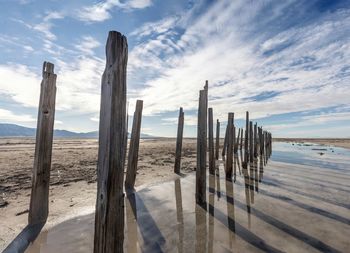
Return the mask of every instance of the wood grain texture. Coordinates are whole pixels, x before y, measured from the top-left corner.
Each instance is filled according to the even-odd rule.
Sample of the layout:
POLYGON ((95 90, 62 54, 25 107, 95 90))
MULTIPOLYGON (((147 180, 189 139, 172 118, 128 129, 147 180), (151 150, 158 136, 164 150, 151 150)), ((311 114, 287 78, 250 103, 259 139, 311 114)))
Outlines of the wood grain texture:
POLYGON ((225 166, 226 178, 232 178, 233 162, 233 141, 234 143, 233 130, 234 126, 233 125, 234 117, 234 113, 229 113, 228 116, 227 135, 227 147, 226 162, 225 166))
POLYGON ((244 161, 243 165, 246 169, 247 167, 247 166, 249 158, 248 144, 249 142, 249 113, 247 110, 246 115, 246 127, 245 132, 244 149, 244 161))
POLYGON ((254 149, 253 144, 254 146, 253 137, 253 125, 252 121, 248 122, 250 123, 249 128, 249 149, 250 159, 249 157, 250 163, 253 163, 254 157, 254 149))
POLYGON ((178 125, 177 134, 176 147, 175 156, 174 173, 180 174, 181 163, 182 145, 183 137, 184 119, 184 114, 183 109, 181 106, 179 112, 178 125))
POLYGON ((196 179, 196 200, 197 204, 202 205, 206 204, 206 156, 207 148, 206 141, 207 137, 206 128, 207 121, 206 116, 206 110, 207 112, 206 105, 207 105, 206 98, 206 94, 207 94, 206 90, 201 90, 199 98, 198 117, 197 138, 197 156, 196 179))
POLYGON ((217 118, 216 131, 216 142, 215 147, 216 145, 215 156, 216 160, 220 159, 219 158, 219 154, 220 140, 220 123, 218 119, 217 118))
POLYGON ((54 65, 48 62, 44 62, 43 67, 40 97, 36 135, 36 140, 33 171, 31 195, 28 219, 28 223, 32 225, 34 224, 45 223, 47 219, 49 210, 49 187, 52 152, 53 135, 55 112, 56 90, 56 74, 54 74, 54 65))
POLYGON ((102 253, 123 252, 124 230, 124 198, 123 185, 125 156, 126 112, 126 74, 128 54, 127 38, 120 33, 115 31, 109 32, 106 47, 106 66, 102 77, 101 88, 101 106, 100 110, 99 143, 97 173, 97 194, 95 218, 94 253, 102 253))
POLYGON ((143 102, 142 100, 138 100, 137 99, 136 106, 133 118, 133 123, 130 142, 128 158, 127 170, 125 184, 125 188, 131 190, 129 189, 134 189, 135 182, 136 178, 138 161, 138 155, 139 149, 140 135, 142 118, 143 102))
POLYGON ((209 140, 209 173, 213 175, 214 175, 215 171, 215 167, 214 148, 214 138, 213 119, 213 110, 214 109, 210 108, 208 110, 208 122, 209 140))

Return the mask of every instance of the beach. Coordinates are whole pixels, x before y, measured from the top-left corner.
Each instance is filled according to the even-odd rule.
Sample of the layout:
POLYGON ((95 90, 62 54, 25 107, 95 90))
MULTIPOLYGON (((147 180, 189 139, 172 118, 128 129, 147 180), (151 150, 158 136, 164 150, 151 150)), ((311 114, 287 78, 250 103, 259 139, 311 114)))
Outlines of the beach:
MULTIPOLYGON (((91 139, 59 139, 54 141, 50 185, 50 208, 48 221, 45 227, 45 231, 63 222, 78 216, 88 215, 94 212, 96 197, 96 173, 98 141, 91 139)), ((0 225, 0 250, 5 248, 27 224, 27 219, 30 196, 31 179, 34 151, 34 139, 16 138, 18 139, 0 139, 0 188, 1 192, 0 225)), ((136 179, 136 190, 140 191, 157 186, 161 183, 174 181, 179 178, 183 178, 187 175, 193 176, 196 165, 196 139, 183 139, 182 177, 173 173, 175 146, 175 139, 165 139, 142 140, 140 144, 138 173, 136 179)), ((286 142, 275 142, 272 146, 284 144, 277 150, 272 175, 283 173, 283 167, 287 165, 300 169, 300 174, 296 171, 294 175, 289 175, 291 180, 304 175, 302 171, 309 170, 306 174, 312 174, 312 169, 322 165, 317 163, 308 164, 307 160, 298 159, 303 155, 297 151, 307 149, 317 162, 320 158, 320 148, 324 154, 322 159, 330 159, 336 165, 334 157, 338 149, 330 145, 336 145, 343 146, 348 144, 348 140, 339 141, 335 140, 322 140, 322 146, 318 145, 314 146, 306 143, 310 143, 309 139, 299 139, 286 142), (278 152, 288 152, 282 149, 291 150, 295 153, 295 157, 286 158, 278 152)), ((336 209, 340 215, 347 216, 346 212, 341 208, 336 209)), ((301 188, 305 187, 306 192, 311 191, 305 185, 299 182, 301 188)), ((347 184, 347 177, 343 179, 343 185, 347 184)), ((321 176, 321 180, 327 181, 326 177, 321 176)), ((329 167, 327 173, 331 173, 332 167, 329 167)), ((332 210, 332 206, 327 205, 328 210, 332 210)), ((340 201, 347 202, 344 198, 340 201)), ((349 162, 345 155, 345 161, 349 162)), ((333 179, 329 184, 333 184, 333 179)))

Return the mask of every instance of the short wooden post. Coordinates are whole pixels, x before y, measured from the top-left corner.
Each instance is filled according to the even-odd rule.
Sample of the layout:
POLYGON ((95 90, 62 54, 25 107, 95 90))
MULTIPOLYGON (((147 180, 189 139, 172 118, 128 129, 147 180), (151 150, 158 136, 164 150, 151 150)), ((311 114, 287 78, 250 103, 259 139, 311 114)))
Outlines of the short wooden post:
POLYGON ((102 77, 101 88, 101 106, 100 111, 99 144, 97 174, 97 194, 95 218, 94 251, 96 253, 123 252, 124 230, 124 197, 123 186, 125 155, 126 107, 126 75, 128 52, 127 38, 120 33, 115 31, 110 31, 108 37, 106 47, 106 66, 102 77))
POLYGON ((249 113, 247 110, 246 115, 246 124, 245 135, 244 152, 244 165, 246 169, 247 167, 249 156, 248 146, 249 128, 249 113))
POLYGON ((210 174, 214 175, 215 173, 215 163, 214 152, 214 148, 213 125, 213 110, 214 109, 210 108, 208 110, 208 122, 209 140, 209 170, 210 174))
POLYGON ((45 223, 47 219, 49 210, 49 191, 50 175, 52 151, 53 135, 55 112, 56 88, 56 74, 54 74, 54 65, 48 62, 44 62, 43 66, 40 99, 38 113, 38 117, 36 135, 36 140, 33 171, 31 195, 28 219, 30 225, 42 223, 45 223))
POLYGON ((220 138, 220 123, 218 119, 217 118, 216 131, 216 144, 215 157, 217 161, 219 158, 219 154, 220 138))
POLYGON ((182 145, 183 136, 184 120, 184 114, 183 109, 184 108, 180 107, 178 121, 177 138, 176 143, 175 162, 174 169, 174 173, 180 174, 181 163, 182 145))
POLYGON ((250 121, 249 130, 249 142, 250 158, 250 163, 252 163, 254 158, 253 151, 254 153, 253 146, 253 126, 252 121, 250 121))
POLYGON ((225 168, 226 170, 226 178, 232 178, 233 160, 233 129, 234 113, 229 113, 228 115, 227 134, 227 145, 226 164, 225 168))
POLYGON ((207 137, 206 128, 207 121, 206 116, 206 110, 207 112, 206 105, 207 103, 206 98, 206 94, 207 94, 206 90, 201 90, 199 98, 198 117, 197 136, 197 157, 196 180, 196 202, 200 205, 204 205, 206 202, 206 149, 207 151, 206 141, 207 137))
POLYGON ((131 136, 129 149, 128 160, 126 177, 125 184, 125 188, 131 190, 129 189, 134 189, 137 171, 138 158, 140 135, 142 117, 143 101, 141 100, 137 100, 136 105, 136 106, 133 118, 133 123, 131 136))

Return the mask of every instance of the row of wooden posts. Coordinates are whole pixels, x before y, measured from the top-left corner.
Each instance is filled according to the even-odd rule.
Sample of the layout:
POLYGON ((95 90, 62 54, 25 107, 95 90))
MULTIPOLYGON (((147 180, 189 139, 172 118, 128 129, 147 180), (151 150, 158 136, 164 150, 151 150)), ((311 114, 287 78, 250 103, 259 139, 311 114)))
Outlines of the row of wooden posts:
MULTIPOLYGON (((97 176, 97 187, 94 242, 94 253, 123 252, 124 230, 124 185, 127 193, 134 190, 136 176, 143 104, 142 100, 137 100, 133 121, 128 157, 126 176, 124 183, 124 167, 126 156, 128 132, 127 99, 126 73, 128 54, 127 38, 118 32, 112 30, 108 36, 106 47, 106 65, 101 84, 101 95, 97 176)), ((56 80, 57 76, 54 72, 54 64, 44 61, 38 116, 31 197, 28 219, 28 226, 39 224, 45 224, 49 211, 49 188, 55 109, 56 87, 56 80)), ((214 147, 213 109, 208 107, 208 82, 205 83, 204 89, 200 91, 198 113, 197 150, 196 183, 196 200, 198 204, 205 204, 206 189, 207 147, 207 133, 209 133, 209 172, 214 175, 216 162, 219 158, 220 136, 220 123, 217 119, 216 132, 216 142, 214 147)), ((247 117, 244 147, 245 152, 244 161, 245 166, 256 158, 260 147, 260 154, 271 152, 272 137, 270 133, 263 130, 255 124, 254 130, 247 111, 247 117)), ((225 165, 226 177, 232 177, 232 170, 233 154, 243 147, 243 129, 239 129, 236 138, 233 113, 229 113, 222 154, 225 159, 225 165)), ((184 118, 183 108, 180 107, 176 146, 174 172, 180 174, 184 118)), ((12 252, 13 247, 18 247, 18 242, 27 242, 26 247, 38 234, 29 236, 24 240, 18 236, 7 248, 8 252, 12 252)), ((39 233, 42 227, 34 233, 39 233)))

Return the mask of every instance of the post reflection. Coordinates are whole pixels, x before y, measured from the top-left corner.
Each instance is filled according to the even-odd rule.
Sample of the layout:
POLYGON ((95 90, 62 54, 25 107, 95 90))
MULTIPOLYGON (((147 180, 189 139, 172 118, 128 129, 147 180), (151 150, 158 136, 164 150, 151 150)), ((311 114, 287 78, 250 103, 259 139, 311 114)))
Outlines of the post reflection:
POLYGON ((219 167, 216 171, 216 177, 217 189, 216 191, 218 199, 222 198, 221 197, 221 193, 220 182, 220 170, 219 167))
POLYGON ((232 250, 232 237, 235 238, 235 218, 234 199, 234 195, 233 184, 232 179, 226 179, 225 184, 226 182, 226 191, 227 215, 228 233, 229 237, 230 247, 232 250), (232 232, 234 233, 230 233, 230 231, 232 232))
POLYGON ((179 178, 175 180, 175 191, 176 207, 177 219, 178 239, 178 252, 181 253, 183 252, 184 232, 183 210, 182 205, 182 201, 181 182, 179 178))
POLYGON ((250 193, 249 178, 250 178, 248 173, 248 169, 243 167, 242 166, 242 171, 244 179, 245 190, 246 206, 247 210, 248 220, 249 228, 250 226, 250 217, 251 207, 250 202, 251 198, 250 197, 250 193))
POLYGON ((206 214, 206 207, 196 204, 195 206, 195 210, 196 230, 196 235, 195 252, 198 253, 207 252, 207 241, 202 238, 207 238, 207 233, 206 214))
POLYGON ((132 193, 127 195, 127 198, 125 198, 126 217, 127 235, 127 252, 135 253, 138 252, 138 236, 137 221, 137 217, 136 202, 135 195, 136 194, 132 193))
POLYGON ((208 249, 208 251, 209 253, 213 252, 214 233, 214 207, 215 189, 215 178, 213 175, 209 175, 209 189, 214 189, 209 191, 209 208, 208 206, 209 214, 208 218, 209 228, 208 249))

